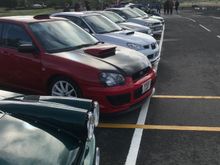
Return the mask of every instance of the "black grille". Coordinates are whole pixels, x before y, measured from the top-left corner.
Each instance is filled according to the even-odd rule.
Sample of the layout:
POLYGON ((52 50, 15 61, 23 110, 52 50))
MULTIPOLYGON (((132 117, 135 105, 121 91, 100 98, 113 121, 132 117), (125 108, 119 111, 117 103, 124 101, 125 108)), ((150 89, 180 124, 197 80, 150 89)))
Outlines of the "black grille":
POLYGON ((111 96, 107 96, 107 98, 112 105, 117 106, 125 104, 130 102, 130 98, 131 96, 128 92, 127 94, 117 95, 111 96))
POLYGON ((149 60, 150 59, 153 59, 154 58, 154 54, 151 54, 147 56, 149 60))
POLYGON ((146 75, 147 74, 148 74, 151 69, 149 68, 151 67, 148 67, 144 69, 133 74, 132 77, 133 81, 139 80, 140 79, 146 75))
POLYGON ((146 49, 149 49, 149 45, 144 45, 145 50, 146 49))
POLYGON ((151 46, 152 49, 154 50, 156 47, 156 43, 152 43, 151 46))
POLYGON ((159 27, 154 27, 153 29, 154 31, 161 30, 162 30, 162 27, 158 26, 159 27))
POLYGON ((160 22, 156 23, 153 23, 153 25, 160 25, 160 22))
POLYGON ((142 96, 142 87, 139 88, 134 91, 134 98, 136 99, 142 96))

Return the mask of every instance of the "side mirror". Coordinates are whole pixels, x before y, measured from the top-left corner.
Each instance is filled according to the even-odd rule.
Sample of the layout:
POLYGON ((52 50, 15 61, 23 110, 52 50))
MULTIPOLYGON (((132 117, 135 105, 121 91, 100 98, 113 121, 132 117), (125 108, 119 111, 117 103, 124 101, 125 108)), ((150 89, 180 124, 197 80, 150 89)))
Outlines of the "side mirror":
POLYGON ((18 50, 19 52, 26 53, 32 53, 36 52, 37 49, 31 44, 33 43, 29 43, 27 44, 23 44, 19 45, 18 50))

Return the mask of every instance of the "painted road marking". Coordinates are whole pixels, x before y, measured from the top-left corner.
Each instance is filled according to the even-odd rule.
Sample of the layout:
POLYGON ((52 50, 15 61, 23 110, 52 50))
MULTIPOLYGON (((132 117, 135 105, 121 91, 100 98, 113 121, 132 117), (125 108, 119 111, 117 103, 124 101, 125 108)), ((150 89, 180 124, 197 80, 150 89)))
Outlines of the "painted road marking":
POLYGON ((220 39, 220 35, 216 35, 218 36, 216 37, 220 39))
POLYGON ((171 99, 208 99, 212 100, 210 99, 215 100, 213 99, 218 100, 220 99, 220 96, 186 96, 182 95, 184 96, 176 95, 156 95, 152 96, 152 98, 156 98, 171 99))
POLYGON ((193 22, 195 22, 197 21, 191 18, 185 17, 181 17, 187 19, 193 22))
POLYGON ((164 39, 164 42, 174 42, 179 41, 179 39, 164 39))
MULTIPOLYGON (((139 150, 142 137, 143 132, 143 128, 135 128, 135 129, 131 142, 130 146, 126 160, 125 165, 135 165, 136 163, 139 150)), ((150 96, 142 107, 141 111, 140 111, 137 123, 137 125, 141 125, 145 123, 148 111, 150 100, 150 96)), ((164 27, 161 35, 161 39, 159 45, 159 56, 161 56, 161 54, 162 46, 164 37, 165 25, 164 27)), ((155 69, 157 70, 157 66, 155 69)))
MULTIPOLYGON (((163 26, 163 31, 162 32, 160 41, 159 46, 159 52, 158 56, 161 57, 162 45, 164 41, 164 36, 165 26, 163 26)), ((154 65, 153 68, 157 71, 158 70, 158 66, 159 62, 156 62, 158 63, 154 65)))
POLYGON ((220 20, 220 17, 210 16, 212 18, 220 20))
POLYGON ((186 126, 168 125, 150 125, 132 124, 120 124, 104 123, 100 123, 98 127, 101 128, 121 129, 137 129, 154 130, 165 130, 182 131, 192 131, 209 132, 220 132, 220 127, 215 127, 197 126, 186 126))
POLYGON ((207 31, 210 32, 211 32, 211 30, 204 26, 200 24, 198 25, 207 31))
MULTIPOLYGON (((135 165, 136 163, 137 158, 140 145, 142 137, 143 131, 143 129, 141 128, 135 128, 135 129, 130 146, 128 154, 126 160, 125 165, 135 165)), ((146 119, 149 105, 150 101, 150 98, 149 98, 142 107, 142 108, 139 115, 137 123, 137 125, 141 125, 144 124, 146 119)))

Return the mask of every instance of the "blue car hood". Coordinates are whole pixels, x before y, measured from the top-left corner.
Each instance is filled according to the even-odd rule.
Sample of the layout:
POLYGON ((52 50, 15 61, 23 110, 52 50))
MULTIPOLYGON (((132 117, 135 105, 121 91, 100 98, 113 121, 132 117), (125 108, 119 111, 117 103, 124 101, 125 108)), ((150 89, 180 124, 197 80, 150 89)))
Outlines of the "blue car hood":
POLYGON ((94 35, 101 41, 111 43, 115 43, 121 46, 126 46, 127 43, 133 43, 141 45, 148 45, 156 41, 152 36, 145 34, 137 32, 135 32, 128 30, 122 30, 124 31, 112 32, 113 33, 98 34, 94 35))

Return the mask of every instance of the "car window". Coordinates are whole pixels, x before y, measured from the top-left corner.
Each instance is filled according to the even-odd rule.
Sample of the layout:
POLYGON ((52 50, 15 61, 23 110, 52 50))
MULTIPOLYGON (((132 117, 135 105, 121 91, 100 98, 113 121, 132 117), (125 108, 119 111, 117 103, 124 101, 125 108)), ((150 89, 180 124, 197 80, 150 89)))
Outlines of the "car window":
POLYGON ((133 8, 133 10, 142 16, 147 16, 147 14, 145 12, 138 8, 133 8))
POLYGON ((110 19, 112 21, 116 23, 120 23, 125 22, 125 19, 124 19, 119 15, 113 12, 103 12, 103 15, 110 19))
POLYGON ((84 19, 87 23, 93 30, 94 31, 98 34, 110 33, 111 32, 120 31, 121 29, 122 28, 118 26, 118 25, 111 21, 107 18, 101 15, 88 15, 90 16, 85 16, 84 19))
POLYGON ((65 17, 68 19, 72 21, 79 26, 84 29, 88 29, 90 34, 91 33, 92 33, 91 29, 87 26, 85 22, 80 18, 72 16, 68 16, 70 17, 65 17))
POLYGON ((4 26, 2 38, 2 45, 7 47, 18 48, 19 45, 23 44, 32 43, 32 41, 30 37, 22 27, 14 24, 6 23, 5 22, 4 26))
POLYGON ((118 14, 124 18, 126 19, 130 18, 126 15, 126 13, 121 12, 123 11, 118 10, 114 10, 114 12, 118 14))
POLYGON ((94 45, 98 43, 98 40, 91 35, 80 28, 70 21, 62 20, 57 20, 55 21, 50 21, 31 23, 29 24, 30 28, 38 40, 47 52, 52 53, 67 51, 69 51, 77 49, 88 46, 94 45))

